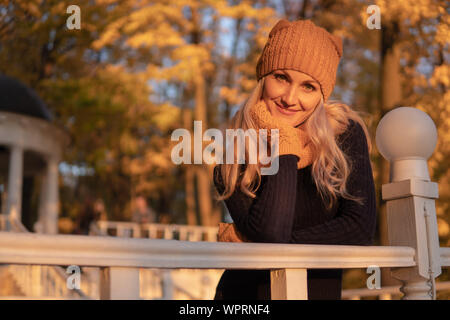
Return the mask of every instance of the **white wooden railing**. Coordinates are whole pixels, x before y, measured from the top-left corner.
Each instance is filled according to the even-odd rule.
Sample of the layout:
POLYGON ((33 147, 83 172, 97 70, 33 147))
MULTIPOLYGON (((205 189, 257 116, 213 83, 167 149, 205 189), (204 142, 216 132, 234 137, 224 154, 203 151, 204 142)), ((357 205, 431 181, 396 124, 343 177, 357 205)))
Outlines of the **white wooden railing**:
MULTIPOLYGON (((170 240, 136 239, 88 236, 28 234, 0 232, 0 263, 34 265, 75 265, 101 268, 100 299, 140 299, 139 268, 156 268, 160 269, 183 268, 206 269, 271 269, 272 295, 273 299, 304 299, 306 291, 306 268, 366 268, 372 265, 383 267, 398 267, 407 268, 416 266, 414 249, 407 247, 379 247, 299 245, 247 243, 217 243, 193 242, 170 240), (292 278, 298 281, 288 281, 292 278)), ((441 248, 440 260, 443 266, 450 266, 450 248, 441 248)))
POLYGON ((13 277, 26 297, 50 297, 54 298, 83 299, 88 299, 80 290, 68 290, 66 280, 67 276, 61 267, 57 266, 25 265, 7 265, 7 270, 13 277))
MULTIPOLYGON (((219 269, 207 270, 181 269, 168 269, 164 270, 156 269, 140 269, 140 280, 141 296, 150 299, 171 299, 178 297, 185 299, 207 299, 213 296, 217 282, 223 270, 219 269), (214 284, 213 286, 206 287, 201 285, 202 280, 214 284), (194 281, 188 285, 181 285, 188 279, 194 281), (192 294, 193 288, 197 291, 203 291, 203 294, 192 294)), ((217 237, 212 236, 214 231, 217 235, 217 228, 212 227, 177 225, 169 225, 168 229, 166 225, 158 224, 141 224, 129 222, 113 221, 101 221, 91 224, 90 235, 116 235, 121 237, 146 238, 151 236, 156 239, 175 239, 179 237, 183 240, 204 239, 215 242, 217 237), (151 232, 143 232, 143 230, 148 230, 151 232)), ((374 297, 383 300, 390 300, 401 295, 400 286, 390 286, 377 289, 360 288, 356 289, 346 289, 342 290, 342 299, 360 300, 361 298, 374 297)), ((436 291, 450 291, 450 282, 440 282, 436 284, 436 291)))
MULTIPOLYGON (((22 293, 27 297, 38 297, 78 299, 87 299, 91 298, 84 292, 89 292, 94 298, 98 289, 94 281, 90 281, 84 276, 82 289, 69 290, 67 287, 67 277, 69 276, 61 266, 21 265, 10 264, 0 267, 0 272, 6 272, 12 277, 14 281, 19 287, 22 293)), ((0 214, 0 230, 15 233, 30 233, 21 222, 12 217, 6 215, 0 214)))
POLYGON ((130 222, 108 221, 98 221, 90 226, 90 234, 95 235, 112 235, 122 237, 124 237, 158 239, 174 239, 186 241, 206 241, 213 242, 217 241, 217 236, 218 228, 216 227, 169 224, 163 224, 151 223, 141 224, 130 222))
MULTIPOLYGON (((211 269, 207 270, 195 269, 168 269, 162 270, 156 269, 140 268, 140 287, 141 297, 147 299, 162 299, 166 300, 177 299, 208 300, 214 297, 216 286, 224 270, 220 269, 211 269)), ((218 227, 181 225, 175 224, 158 224, 154 223, 140 224, 131 222, 113 221, 98 221, 91 224, 89 235, 111 235, 123 237, 176 240, 191 241, 204 241, 215 242, 217 238, 218 227)))
MULTIPOLYGON (((35 265, 72 265, 96 267, 102 268, 101 287, 101 298, 139 298, 139 268, 152 268, 165 269, 178 268, 211 269, 239 268, 250 269, 272 269, 273 290, 285 286, 288 290, 290 298, 302 298, 306 288, 306 268, 366 268, 371 265, 377 265, 381 267, 411 267, 416 265, 414 259, 414 249, 406 247, 376 247, 297 245, 249 243, 214 243, 151 239, 136 239, 90 236, 28 234, 0 232, 0 263, 35 265), (295 274, 301 282, 292 283, 286 280, 295 274), (291 285, 295 290, 291 291, 291 285)), ((274 290, 274 298, 281 298, 283 294, 278 290, 274 290)), ((450 252, 443 251, 443 258, 450 260, 450 252)))
MULTIPOLYGON (((363 298, 376 298, 380 300, 392 300, 396 297, 402 296, 401 290, 401 286, 386 286, 379 289, 357 288, 359 289, 347 289, 342 291, 342 299, 356 300, 360 300, 363 298)), ((450 280, 445 282, 436 282, 436 291, 450 291, 450 280)))

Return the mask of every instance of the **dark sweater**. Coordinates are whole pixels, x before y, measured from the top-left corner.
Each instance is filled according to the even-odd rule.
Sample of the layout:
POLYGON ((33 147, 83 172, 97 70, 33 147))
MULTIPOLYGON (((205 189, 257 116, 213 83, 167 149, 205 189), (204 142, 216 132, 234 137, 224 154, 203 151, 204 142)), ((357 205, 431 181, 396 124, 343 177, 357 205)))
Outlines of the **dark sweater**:
MULTIPOLYGON (((311 165, 297 170, 297 155, 280 155, 279 160, 279 171, 274 175, 262 176, 261 186, 256 192, 256 199, 250 198, 237 188, 230 198, 225 199, 225 204, 238 230, 252 242, 343 245, 371 245, 375 234, 376 218, 375 189, 367 142, 363 129, 357 122, 351 120, 347 130, 336 138, 337 144, 348 157, 351 163, 351 172, 347 182, 347 191, 352 195, 365 198, 363 206, 354 201, 338 197, 338 202, 328 211, 318 192, 311 173, 311 165)), ((226 270, 218 284, 215 299, 270 299, 270 270, 226 270)), ((341 295, 342 269, 310 269, 308 273, 308 299, 340 299, 341 295)), ((224 189, 223 181, 217 165, 214 169, 214 182, 217 190, 222 193, 224 189)))

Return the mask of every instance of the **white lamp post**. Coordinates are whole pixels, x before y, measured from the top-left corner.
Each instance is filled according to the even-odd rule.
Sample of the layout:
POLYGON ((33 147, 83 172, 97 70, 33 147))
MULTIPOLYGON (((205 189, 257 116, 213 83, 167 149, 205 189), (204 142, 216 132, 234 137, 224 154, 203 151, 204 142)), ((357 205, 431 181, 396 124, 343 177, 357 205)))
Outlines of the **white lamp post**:
POLYGON ((437 131, 433 121, 426 113, 412 107, 400 107, 389 112, 381 119, 376 132, 376 142, 378 149, 385 159, 390 162, 390 183, 382 185, 382 199, 386 201, 388 237, 389 245, 396 246, 410 246, 416 250, 415 258, 417 266, 413 268, 391 268, 392 276, 403 282, 401 290, 404 294, 403 299, 435 299, 434 279, 441 273, 439 242, 435 206, 435 201, 438 197, 438 184, 430 181, 427 164, 427 160, 432 154, 436 146, 437 138, 437 131))
POLYGON ((436 146, 437 140, 437 131, 433 120, 424 112, 418 109, 409 107, 399 107, 387 113, 382 119, 377 127, 376 136, 376 144, 383 157, 390 162, 390 181, 393 182, 409 179, 417 179, 430 181, 427 164, 427 160, 432 154, 436 146))

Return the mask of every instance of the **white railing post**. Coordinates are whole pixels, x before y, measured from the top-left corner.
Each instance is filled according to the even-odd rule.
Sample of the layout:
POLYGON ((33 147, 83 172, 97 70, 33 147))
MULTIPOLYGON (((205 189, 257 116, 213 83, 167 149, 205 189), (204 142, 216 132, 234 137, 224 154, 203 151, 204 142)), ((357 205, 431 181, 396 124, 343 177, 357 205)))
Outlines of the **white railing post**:
POLYGON ((174 289, 174 285, 172 277, 172 270, 168 269, 165 269, 161 270, 162 275, 161 279, 163 300, 171 300, 173 299, 174 289))
POLYGON ((271 300, 308 300, 307 287, 307 269, 277 269, 275 270, 271 270, 271 300))
POLYGON ((166 225, 164 228, 164 234, 163 238, 169 240, 173 239, 173 231, 170 225, 166 225))
POLYGON ((107 235, 108 235, 108 226, 107 221, 97 221, 98 226, 102 234, 107 235))
POLYGON ((182 226, 181 228, 180 226, 179 233, 179 240, 182 241, 186 241, 187 239, 187 235, 188 231, 186 226, 182 226))
POLYGON ((427 160, 432 154, 436 145, 437 137, 436 127, 430 117, 425 113, 415 108, 401 107, 393 110, 386 114, 380 122, 377 129, 376 138, 377 147, 384 158, 390 162, 390 183, 382 185, 382 197, 386 202, 388 235, 389 245, 394 246, 410 246, 416 250, 415 260, 418 266, 406 268, 391 268, 392 276, 401 281, 403 285, 400 289, 404 294, 403 299, 420 299, 426 300, 435 298, 434 285, 434 279, 441 274, 440 254, 435 207, 435 201, 438 197, 438 184, 430 181, 427 164, 427 160))
POLYGON ((32 265, 31 268, 31 279, 30 286, 31 284, 30 290, 32 294, 32 296, 39 297, 43 293, 42 286, 42 267, 39 265, 32 265))
POLYGON ((136 224, 137 225, 133 226, 133 238, 141 238, 141 230, 140 225, 136 224))
POLYGON ((119 267, 106 267, 100 269, 100 300, 139 300, 140 298, 139 268, 119 267))
POLYGON ((116 231, 116 236, 118 237, 122 237, 123 235, 123 228, 121 224, 117 224, 115 227, 116 231))
POLYGON ((151 239, 156 239, 157 237, 158 230, 156 226, 154 225, 149 225, 147 231, 148 229, 148 232, 149 236, 147 236, 151 239))

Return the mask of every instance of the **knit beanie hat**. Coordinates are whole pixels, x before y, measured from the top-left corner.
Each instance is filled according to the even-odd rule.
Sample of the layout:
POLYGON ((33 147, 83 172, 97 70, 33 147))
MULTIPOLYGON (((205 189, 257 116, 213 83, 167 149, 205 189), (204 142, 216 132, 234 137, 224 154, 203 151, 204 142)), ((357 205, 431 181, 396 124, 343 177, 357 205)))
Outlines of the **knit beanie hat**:
POLYGON ((332 35, 324 29, 317 26, 309 20, 300 20, 292 22, 282 19, 272 28, 271 32, 256 66, 256 72, 258 81, 263 77, 275 70, 280 69, 290 69, 302 72, 307 74, 316 80, 320 85, 325 102, 331 94, 334 88, 339 61, 343 53, 342 41, 340 37, 332 35))

